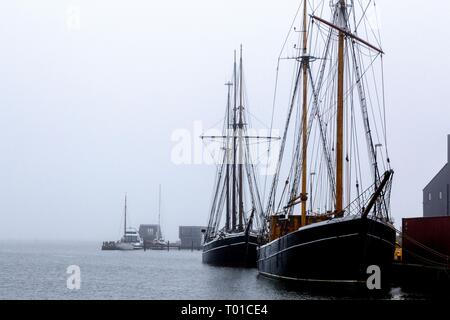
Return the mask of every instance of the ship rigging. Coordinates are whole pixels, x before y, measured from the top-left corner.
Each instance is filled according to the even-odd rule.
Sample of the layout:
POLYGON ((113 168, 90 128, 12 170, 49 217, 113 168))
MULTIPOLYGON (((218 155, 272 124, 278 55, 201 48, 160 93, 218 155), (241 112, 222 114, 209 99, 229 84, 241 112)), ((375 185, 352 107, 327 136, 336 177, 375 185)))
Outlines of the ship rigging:
POLYGON ((203 253, 203 262, 216 265, 239 266, 251 267, 256 266, 256 259, 257 235, 263 227, 263 207, 258 185, 258 179, 256 165, 253 161, 250 146, 255 141, 259 143, 273 138, 269 136, 251 136, 248 132, 249 114, 245 102, 242 50, 241 45, 239 64, 239 71, 235 56, 233 70, 233 81, 226 83, 227 89, 227 104, 222 136, 210 136, 204 135, 200 138, 207 140, 221 140, 223 152, 221 162, 218 166, 212 202, 208 224, 205 234, 205 243, 203 253))
POLYGON ((258 250, 258 266, 260 273, 269 276, 300 280, 360 281, 367 263, 376 263, 388 270, 392 258, 395 241, 395 231, 392 224, 389 201, 393 174, 387 148, 383 69, 383 52, 379 43, 379 35, 373 29, 368 18, 369 9, 375 9, 373 1, 353 1, 337 0, 330 3, 330 22, 322 17, 328 12, 324 0, 318 3, 303 1, 297 13, 294 23, 301 26, 300 32, 292 32, 288 35, 297 37, 293 55, 287 58, 295 63, 295 74, 291 92, 276 172, 273 179, 265 209, 265 223, 262 234, 267 243, 258 250))

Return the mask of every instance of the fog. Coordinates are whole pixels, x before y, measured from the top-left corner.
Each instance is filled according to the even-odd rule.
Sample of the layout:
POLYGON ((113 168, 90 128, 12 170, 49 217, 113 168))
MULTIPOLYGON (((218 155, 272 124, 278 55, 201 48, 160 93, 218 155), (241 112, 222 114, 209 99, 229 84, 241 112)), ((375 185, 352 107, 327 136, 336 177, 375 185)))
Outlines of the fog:
MULTIPOLYGON (((194 127, 197 120, 208 128, 222 120, 226 101, 225 82, 229 80, 233 59, 233 50, 243 43, 247 93, 251 110, 265 123, 270 124, 277 58, 300 0, 213 0, 172 1, 116 0, 18 0, 0 2, 0 239, 115 240, 121 236, 124 193, 128 194, 129 224, 137 227, 142 223, 156 223, 158 214, 158 185, 162 184, 162 229, 167 240, 178 240, 178 225, 206 225, 214 180, 215 166, 202 163, 175 164, 171 155, 175 143, 171 136, 178 130, 189 130, 193 141, 199 137, 194 127)), ((450 68, 448 36, 450 3, 442 1, 420 2, 416 0, 389 1, 377 0, 384 52, 389 151, 395 177, 392 198, 392 213, 398 226, 402 217, 422 216, 422 189, 447 161, 447 136, 450 132, 449 86, 450 68)))

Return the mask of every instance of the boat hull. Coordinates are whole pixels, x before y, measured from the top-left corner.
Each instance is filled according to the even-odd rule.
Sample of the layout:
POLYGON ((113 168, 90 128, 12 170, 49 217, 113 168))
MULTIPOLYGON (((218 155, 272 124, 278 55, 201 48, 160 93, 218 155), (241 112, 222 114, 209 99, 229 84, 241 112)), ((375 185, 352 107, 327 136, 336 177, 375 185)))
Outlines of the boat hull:
POLYGON ((265 276, 288 280, 324 282, 344 282, 365 283, 369 276, 367 270, 368 266, 376 265, 380 268, 383 281, 390 272, 394 254, 396 233, 394 228, 389 224, 369 218, 354 218, 352 219, 337 219, 314 224, 290 233, 263 246, 258 249, 257 265, 259 273, 265 276))
POLYGON ((102 250, 107 251, 118 251, 116 250, 123 251, 127 251, 139 249, 140 248, 136 247, 133 243, 121 242, 104 242, 102 246, 102 250))
POLYGON ((166 250, 167 248, 167 244, 163 242, 161 242, 157 241, 159 242, 154 242, 150 247, 151 250, 166 250))
POLYGON ((222 238, 213 240, 204 244, 203 248, 202 259, 203 263, 217 266, 238 267, 245 267, 249 268, 256 267, 257 236, 254 233, 247 236, 245 234, 226 236, 222 238))

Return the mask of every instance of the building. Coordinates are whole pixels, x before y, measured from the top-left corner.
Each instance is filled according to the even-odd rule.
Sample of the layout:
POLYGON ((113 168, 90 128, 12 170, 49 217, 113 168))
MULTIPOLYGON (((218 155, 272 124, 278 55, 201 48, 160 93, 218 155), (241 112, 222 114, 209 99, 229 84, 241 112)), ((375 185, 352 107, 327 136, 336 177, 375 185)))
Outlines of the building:
POLYGON ((450 216, 450 135, 448 135, 448 143, 447 150, 448 156, 447 163, 423 190, 423 213, 424 217, 429 217, 450 216))
POLYGON ((450 216, 444 216, 440 217, 402 218, 402 248, 403 262, 408 264, 425 265, 448 265, 448 258, 450 254, 450 216))
POLYGON ((183 249, 196 249, 198 250, 202 248, 203 242, 203 235, 202 230, 206 229, 204 228, 206 227, 197 226, 180 226, 179 228, 180 248, 183 249))
POLYGON ((139 234, 142 240, 145 241, 151 241, 155 240, 158 233, 159 227, 159 225, 153 224, 141 224, 139 228, 139 234))

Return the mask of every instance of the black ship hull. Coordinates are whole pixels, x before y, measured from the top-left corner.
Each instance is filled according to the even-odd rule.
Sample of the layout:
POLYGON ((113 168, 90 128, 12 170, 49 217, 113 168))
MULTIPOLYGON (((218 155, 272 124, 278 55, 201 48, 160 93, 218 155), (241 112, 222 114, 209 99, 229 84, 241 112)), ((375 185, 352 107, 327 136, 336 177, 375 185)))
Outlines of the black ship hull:
POLYGON ((226 235, 222 238, 215 239, 204 244, 203 248, 202 259, 203 263, 217 266, 236 267, 244 267, 249 268, 256 267, 257 237, 254 233, 247 236, 243 233, 240 234, 234 234, 226 235))
POLYGON ((288 234, 259 248, 257 264, 259 273, 265 276, 286 280, 322 282, 355 283, 365 283, 369 276, 367 271, 368 266, 375 265, 380 267, 382 280, 386 280, 389 275, 394 255, 396 234, 395 230, 392 226, 381 221, 365 218, 352 217, 354 218, 337 219, 310 225, 288 234))

